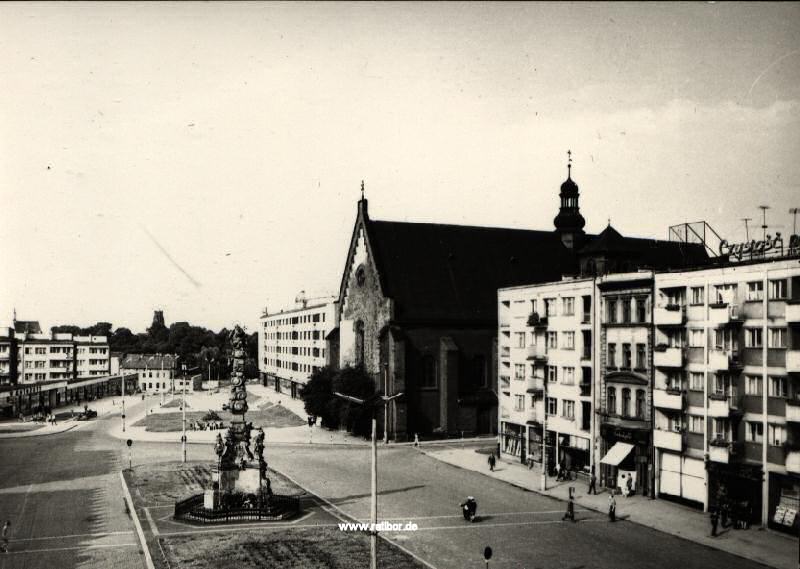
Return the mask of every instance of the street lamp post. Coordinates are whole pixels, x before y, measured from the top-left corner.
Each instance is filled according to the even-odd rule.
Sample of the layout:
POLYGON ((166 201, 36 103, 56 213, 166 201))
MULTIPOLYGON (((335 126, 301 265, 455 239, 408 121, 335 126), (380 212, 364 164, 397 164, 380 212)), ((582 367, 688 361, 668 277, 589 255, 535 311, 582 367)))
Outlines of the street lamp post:
MULTIPOLYGON (((388 444, 389 440, 388 435, 389 411, 389 403, 388 399, 384 401, 384 435, 383 440, 384 444, 388 444)), ((387 361, 383 363, 384 371, 384 393, 388 393, 388 369, 389 365, 387 361)))
POLYGON ((181 404, 182 414, 182 435, 181 439, 182 445, 182 462, 185 463, 187 459, 187 454, 186 419, 186 374, 187 366, 184 362, 182 365, 183 376, 182 381, 182 400, 181 404))
POLYGON ((125 432, 126 429, 125 422, 126 417, 125 412, 125 379, 124 372, 122 371, 120 372, 122 395, 122 411, 121 415, 122 423, 122 432, 125 432))
POLYGON ((377 407, 382 403, 385 405, 392 400, 403 395, 403 393, 398 393, 392 396, 380 395, 376 395, 366 400, 343 394, 335 391, 334 395, 338 397, 365 407, 371 410, 371 505, 370 548, 371 559, 370 566, 371 569, 377 569, 377 451, 377 423, 376 419, 377 407))

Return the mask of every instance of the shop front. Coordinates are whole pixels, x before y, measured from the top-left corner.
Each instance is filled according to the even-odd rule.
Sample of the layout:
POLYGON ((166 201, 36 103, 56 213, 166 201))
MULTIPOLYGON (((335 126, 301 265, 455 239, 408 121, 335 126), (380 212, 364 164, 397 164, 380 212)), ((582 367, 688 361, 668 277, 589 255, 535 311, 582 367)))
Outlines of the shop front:
POLYGON ((508 422, 503 422, 501 436, 501 453, 506 458, 519 460, 521 462, 525 462, 526 458, 526 426, 508 422))
POLYGON ((759 465, 753 465, 742 463, 731 463, 727 464, 708 461, 707 466, 709 477, 709 508, 716 508, 726 505, 731 513, 731 518, 743 521, 745 526, 761 523, 763 471, 759 465))
POLYGON ((600 484, 607 488, 615 488, 621 490, 626 487, 629 477, 631 481, 631 489, 634 494, 648 495, 650 487, 649 476, 652 467, 650 459, 651 445, 649 428, 643 422, 626 421, 627 425, 612 423, 605 423, 601 424, 602 451, 600 463, 600 484))
POLYGON ((588 472, 590 463, 590 439, 573 435, 558 434, 559 463, 564 465, 568 471, 581 472, 588 472))
POLYGON ((798 511, 800 511, 800 480, 797 476, 774 473, 769 473, 769 504, 768 513, 769 517, 768 524, 770 528, 789 534, 798 535, 800 526, 798 519, 798 511))

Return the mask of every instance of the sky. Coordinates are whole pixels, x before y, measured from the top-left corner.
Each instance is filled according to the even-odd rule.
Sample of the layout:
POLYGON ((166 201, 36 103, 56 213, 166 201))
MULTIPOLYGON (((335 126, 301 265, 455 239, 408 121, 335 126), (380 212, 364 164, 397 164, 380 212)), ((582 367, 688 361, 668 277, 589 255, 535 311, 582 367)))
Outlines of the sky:
POLYGON ((599 232, 610 222, 624 235, 667 238, 669 225, 703 219, 730 241, 744 241, 744 217, 761 226, 759 205, 766 204, 769 232, 792 233, 791 207, 800 207, 800 4, 379 3, 1 3, 0 20, 0 322, 34 318, 47 325, 104 321, 143 332, 159 308, 168 322, 183 321, 216 329, 239 322, 254 330, 262 309, 291 308, 299 290, 309 297, 337 294, 363 179, 371 218, 551 230, 570 148, 587 232, 599 232))

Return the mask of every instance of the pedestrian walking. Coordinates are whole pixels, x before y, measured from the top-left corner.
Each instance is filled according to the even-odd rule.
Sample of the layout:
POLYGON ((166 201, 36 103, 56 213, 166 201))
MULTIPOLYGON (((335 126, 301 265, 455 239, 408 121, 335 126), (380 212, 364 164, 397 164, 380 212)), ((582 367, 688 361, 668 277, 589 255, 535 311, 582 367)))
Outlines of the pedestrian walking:
POLYGON ((608 508, 609 506, 608 514, 610 522, 615 522, 616 518, 616 503, 614 495, 612 490, 609 495, 608 508))
POLYGON ((573 522, 575 522, 574 505, 574 499, 571 494, 567 503, 567 508, 565 513, 562 519, 562 521, 569 519, 573 522))
POLYGON ((418 433, 415 433, 414 436, 414 446, 419 448, 420 444, 418 433))
POLYGON ((488 462, 490 469, 490 471, 494 471, 495 466, 496 462, 496 460, 493 450, 488 457, 488 462))
POLYGON ((556 481, 560 481, 561 479, 561 469, 560 464, 556 463, 555 468, 556 477, 556 481))
POLYGON ((0 535, 2 539, 2 543, 0 543, 0 550, 5 553, 8 553, 9 547, 9 538, 8 536, 11 523, 10 520, 6 520, 0 532, 0 535))
POLYGON ((597 494, 596 487, 596 483, 597 479, 595 473, 594 468, 593 466, 591 473, 589 485, 588 494, 592 494, 595 495, 597 494))
POLYGON ((633 475, 629 474, 626 479, 625 486, 626 484, 626 497, 630 497, 631 496, 633 487, 632 476, 633 475))
POLYGON ((711 527, 712 529, 711 534, 712 538, 717 536, 717 531, 719 519, 719 514, 717 509, 713 509, 710 514, 711 527))

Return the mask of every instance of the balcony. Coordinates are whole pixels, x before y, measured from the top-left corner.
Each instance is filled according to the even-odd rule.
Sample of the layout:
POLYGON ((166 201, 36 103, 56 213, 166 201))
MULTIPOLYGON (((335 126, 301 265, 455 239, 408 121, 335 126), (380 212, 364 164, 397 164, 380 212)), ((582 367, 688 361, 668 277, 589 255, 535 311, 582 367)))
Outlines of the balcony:
POLYGON ((661 349, 656 349, 654 352, 654 365, 657 367, 683 367, 684 363, 684 357, 683 349, 679 347, 664 347, 661 349))
POLYGON ((786 351, 786 368, 787 372, 792 373, 800 373, 800 349, 790 349, 786 351))
POLYGON ((684 308, 676 304, 670 304, 662 306, 656 307, 654 311, 654 321, 656 326, 679 326, 685 323, 686 318, 684 308))
POLYGON ((792 323, 796 324, 800 323, 800 299, 794 299, 787 301, 785 317, 787 323, 792 323))
POLYGON ((653 393, 653 403, 654 407, 662 409, 678 410, 679 411, 683 409, 683 395, 681 390, 669 389, 655 389, 653 393))
POLYGON ((725 371, 738 371, 742 369, 742 364, 739 358, 738 351, 716 349, 709 352, 709 367, 714 370, 725 371))
POLYGON ((502 346, 500 349, 500 357, 503 358, 509 358, 510 356, 510 348, 507 346, 502 346))
POLYGON ((741 409, 738 403, 738 398, 736 395, 728 394, 711 394, 709 397, 708 416, 714 418, 727 418, 731 416, 731 414, 737 414, 741 412, 741 409))
POLYGON ((786 405, 785 418, 787 422, 800 422, 800 400, 796 399, 786 399, 786 405))
POLYGON ((742 444, 738 442, 734 442, 719 438, 710 441, 709 446, 709 459, 714 462, 727 464, 736 460, 742 456, 743 452, 742 444))
POLYGON ((545 345, 541 344, 526 347, 526 356, 528 360, 543 361, 547 361, 547 353, 545 345))
POLYGON ((539 312, 534 312, 529 315, 527 322, 528 326, 536 328, 546 328, 548 325, 548 316, 540 316, 539 312))
POLYGON ((532 377, 527 379, 527 393, 536 396, 542 396, 544 391, 544 377, 532 377))
POLYGON ((656 448, 660 448, 677 452, 682 452, 684 439, 683 434, 680 432, 656 429, 653 432, 653 443, 656 448))
POLYGON ((724 303, 709 304, 709 320, 711 324, 718 326, 723 326, 735 324, 740 324, 742 321, 739 305, 724 303))
POLYGON ((785 446, 786 452, 785 465, 787 472, 798 474, 800 474, 800 447, 795 443, 787 443, 785 446))

